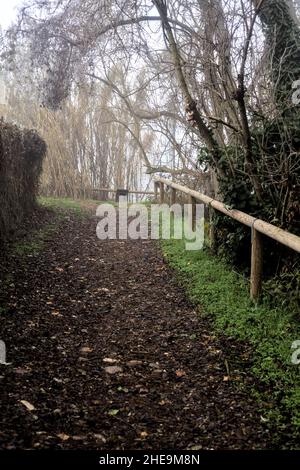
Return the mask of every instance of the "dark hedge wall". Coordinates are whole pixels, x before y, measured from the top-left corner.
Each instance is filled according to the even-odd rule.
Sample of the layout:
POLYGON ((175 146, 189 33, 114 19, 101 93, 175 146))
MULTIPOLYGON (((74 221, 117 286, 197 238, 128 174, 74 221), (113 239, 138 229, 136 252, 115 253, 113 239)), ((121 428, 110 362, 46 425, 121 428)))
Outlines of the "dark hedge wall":
POLYGON ((42 171, 42 164, 46 151, 46 145, 43 139, 33 130, 21 129, 15 125, 6 123, 2 119, 0 122, 0 241, 4 241, 11 237, 21 223, 25 216, 30 214, 35 207, 39 178, 42 171))

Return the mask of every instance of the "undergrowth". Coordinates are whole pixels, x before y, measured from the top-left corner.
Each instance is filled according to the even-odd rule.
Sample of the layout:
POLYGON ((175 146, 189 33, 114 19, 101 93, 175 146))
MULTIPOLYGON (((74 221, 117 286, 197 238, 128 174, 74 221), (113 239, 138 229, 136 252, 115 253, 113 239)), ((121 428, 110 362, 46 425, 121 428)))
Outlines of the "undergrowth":
POLYGON ((211 319, 216 331, 236 339, 244 341, 251 345, 252 354, 251 363, 251 373, 264 385, 263 389, 268 391, 252 390, 258 400, 265 401, 266 395, 274 400, 275 406, 270 409, 266 409, 263 418, 275 426, 278 430, 290 432, 294 438, 300 434, 300 365, 293 364, 291 359, 293 351, 291 347, 294 341, 300 339, 300 324, 296 320, 296 312, 287 310, 281 306, 275 308, 265 299, 259 306, 255 305, 249 298, 249 283, 244 277, 235 272, 223 261, 211 255, 206 249, 195 251, 185 251, 184 240, 161 240, 163 252, 169 263, 178 273, 180 279, 184 284, 192 301, 201 306, 201 315, 206 315, 211 319))

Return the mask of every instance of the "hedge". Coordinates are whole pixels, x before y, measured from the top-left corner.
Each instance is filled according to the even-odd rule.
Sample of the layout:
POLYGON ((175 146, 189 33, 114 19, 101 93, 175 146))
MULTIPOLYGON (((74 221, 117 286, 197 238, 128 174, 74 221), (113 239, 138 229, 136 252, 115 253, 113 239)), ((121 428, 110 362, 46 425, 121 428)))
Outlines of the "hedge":
POLYGON ((46 153, 46 144, 42 138, 33 130, 22 129, 13 124, 6 123, 0 119, 0 241, 6 240, 13 235, 24 219, 24 217, 29 215, 34 209, 36 205, 36 196, 44 157, 46 153))

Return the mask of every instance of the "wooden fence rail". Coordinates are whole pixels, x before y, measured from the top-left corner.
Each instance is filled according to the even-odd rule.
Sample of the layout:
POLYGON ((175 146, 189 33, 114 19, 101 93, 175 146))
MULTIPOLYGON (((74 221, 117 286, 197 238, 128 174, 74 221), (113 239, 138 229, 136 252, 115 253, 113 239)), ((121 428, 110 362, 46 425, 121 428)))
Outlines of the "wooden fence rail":
MULTIPOLYGON (((135 190, 125 190, 129 193, 127 194, 134 194, 151 195, 155 195, 155 193, 151 191, 135 190)), ((120 189, 101 188, 92 188, 91 191, 96 192, 104 192, 111 193, 109 192, 115 193, 119 191, 120 189)))
POLYGON ((154 190, 155 196, 159 192, 161 204, 165 201, 165 186, 171 188, 171 201, 174 203, 176 191, 179 191, 189 196, 189 202, 199 201, 241 223, 251 228, 252 233, 251 266, 250 289, 250 295, 253 300, 258 301, 261 292, 263 265, 263 243, 261 234, 265 235, 294 250, 300 254, 300 237, 297 236, 275 226, 260 219, 256 218, 238 210, 228 208, 225 204, 206 195, 169 180, 162 178, 154 178, 154 190))

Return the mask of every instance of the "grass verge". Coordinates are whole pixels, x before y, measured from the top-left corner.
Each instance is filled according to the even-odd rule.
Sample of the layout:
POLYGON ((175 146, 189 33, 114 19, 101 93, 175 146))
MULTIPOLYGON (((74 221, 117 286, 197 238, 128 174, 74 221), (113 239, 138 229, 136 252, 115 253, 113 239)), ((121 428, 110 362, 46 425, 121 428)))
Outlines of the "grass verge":
POLYGON ((57 226, 55 223, 47 224, 38 230, 31 231, 29 238, 24 240, 16 241, 12 246, 12 252, 16 255, 21 257, 30 255, 35 256, 41 252, 44 248, 47 241, 55 234, 57 230, 57 226))
MULTIPOLYGON (((276 404, 272 408, 264 410, 263 418, 276 427, 280 434, 286 432, 293 439, 300 435, 300 365, 292 364, 292 354, 296 351, 291 349, 293 342, 300 339, 300 325, 295 312, 289 312, 282 308, 271 308, 267 301, 258 306, 254 305, 249 296, 249 286, 247 280, 234 272, 220 259, 212 256, 207 250, 193 251, 186 251, 184 240, 161 240, 163 252, 169 263, 177 272, 180 280, 185 286, 192 301, 200 306, 201 315, 205 315, 209 317, 216 332, 224 334, 236 339, 247 342, 251 347, 252 355, 250 373, 257 378, 259 382, 264 384, 263 392, 253 388, 253 394, 262 402, 269 398, 276 404)), ((300 349, 298 356, 300 358, 300 349)))
POLYGON ((54 210, 59 209, 66 210, 70 210, 75 214, 79 216, 81 216, 83 212, 82 201, 78 200, 74 200, 70 198, 64 198, 44 197, 39 197, 38 200, 39 204, 43 207, 49 208, 54 210))
POLYGON ((28 256, 36 256, 43 250, 48 240, 58 231, 60 223, 69 217, 70 213, 79 218, 84 217, 89 209, 96 207, 97 203, 96 201, 76 201, 69 198, 40 197, 38 200, 39 205, 44 208, 49 209, 53 211, 53 222, 43 225, 38 229, 31 230, 26 237, 13 243, 12 248, 12 252, 16 255, 21 257, 28 256))

